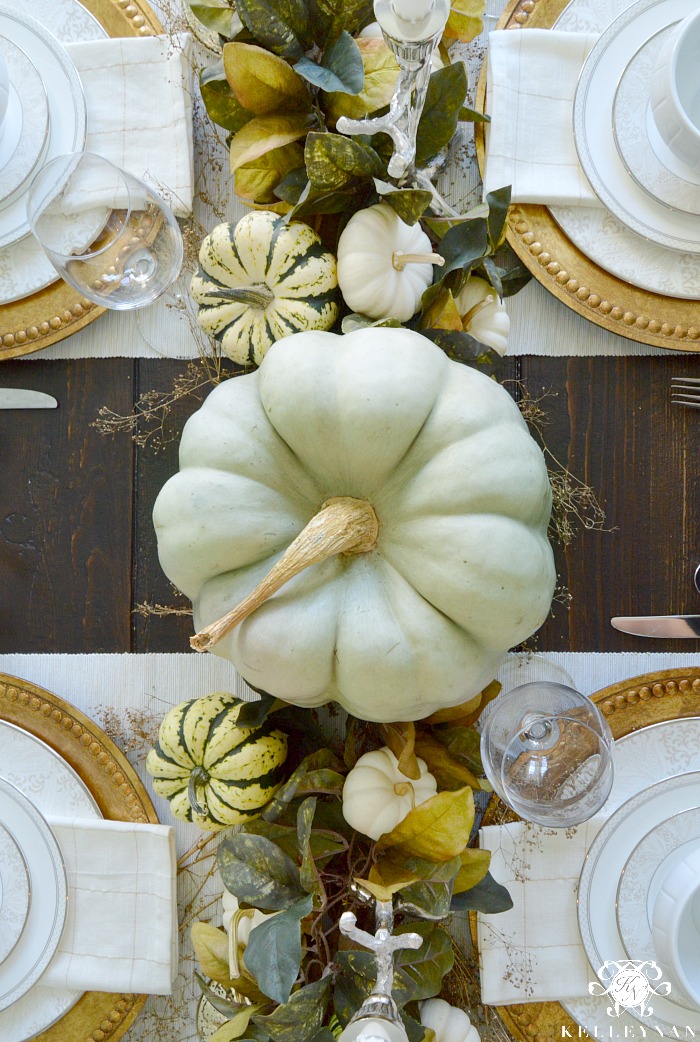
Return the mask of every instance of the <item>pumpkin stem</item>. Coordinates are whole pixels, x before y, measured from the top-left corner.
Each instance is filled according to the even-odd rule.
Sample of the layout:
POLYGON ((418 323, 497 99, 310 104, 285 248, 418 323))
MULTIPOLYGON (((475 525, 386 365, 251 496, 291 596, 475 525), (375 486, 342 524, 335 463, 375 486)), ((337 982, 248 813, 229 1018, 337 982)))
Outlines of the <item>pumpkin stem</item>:
POLYGON ((192 648, 202 653, 213 646, 292 578, 311 565, 339 554, 356 554, 367 553, 376 548, 379 524, 375 511, 368 501, 349 497, 334 497, 326 501, 261 582, 243 601, 223 617, 205 628, 189 640, 192 648))
POLYGON ((487 294, 462 316, 462 325, 463 331, 468 332, 475 316, 481 311, 494 303, 494 298, 492 294, 487 294))
POLYGON ((228 938, 229 973, 232 980, 241 977, 241 970, 239 956, 238 927, 243 918, 252 918, 254 915, 254 909, 242 909, 238 908, 233 915, 229 923, 228 938))
POLYGON ((202 789, 209 780, 209 775, 202 766, 196 766, 190 774, 188 786, 188 800, 195 814, 202 816, 206 815, 209 811, 203 793, 200 801, 198 793, 198 789, 202 789))
POLYGON ((429 263, 441 267, 445 264, 445 258, 435 253, 411 253, 395 250, 392 254, 392 265, 396 270, 402 271, 408 263, 429 263))
POLYGON ((221 298, 235 302, 239 302, 254 308, 265 310, 274 299, 274 294, 264 282, 246 287, 217 289, 215 296, 221 298))
POLYGON ((412 803, 415 807, 415 791, 412 784, 409 782, 399 782, 394 784, 394 791, 397 796, 404 796, 410 794, 412 798, 412 803))

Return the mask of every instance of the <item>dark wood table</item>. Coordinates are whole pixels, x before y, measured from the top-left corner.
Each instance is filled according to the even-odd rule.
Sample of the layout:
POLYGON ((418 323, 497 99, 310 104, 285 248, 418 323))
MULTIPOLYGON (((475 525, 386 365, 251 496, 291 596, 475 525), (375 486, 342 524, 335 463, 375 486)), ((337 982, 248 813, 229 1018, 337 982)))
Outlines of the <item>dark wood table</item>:
MULTIPOLYGON (((171 388, 173 377, 186 367, 181 361, 116 359, 67 361, 18 360, 0 363, 0 386, 30 387, 52 393, 60 403, 57 410, 0 411, 0 652, 188 652, 191 619, 174 615, 143 615, 136 609, 141 603, 185 607, 160 570, 151 520, 152 505, 163 482, 177 469, 177 432, 198 403, 193 397, 181 401, 168 419, 174 438, 164 449, 136 448, 129 435, 103 436, 92 426, 102 405, 127 415, 142 391, 171 388)), ((700 640, 654 641, 619 634, 609 624, 611 615, 700 612, 700 596, 693 587, 693 570, 700 561, 700 412, 670 405, 670 376, 698 374, 698 357, 680 354, 669 357, 509 358, 504 370, 514 394, 519 383, 533 396, 552 391, 543 403, 549 421, 544 429, 547 449, 578 478, 591 486, 606 514, 603 530, 579 530, 568 546, 556 545, 560 590, 549 620, 528 646, 544 651, 700 651, 700 640)))

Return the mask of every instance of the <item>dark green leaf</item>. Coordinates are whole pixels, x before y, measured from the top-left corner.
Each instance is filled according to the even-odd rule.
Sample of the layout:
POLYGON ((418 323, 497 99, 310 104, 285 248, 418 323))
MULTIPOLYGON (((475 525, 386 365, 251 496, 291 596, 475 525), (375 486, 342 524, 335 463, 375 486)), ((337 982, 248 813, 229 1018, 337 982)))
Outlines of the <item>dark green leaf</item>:
POLYGON ((202 70, 200 74, 200 88, 203 100, 208 114, 214 123, 233 133, 237 132, 253 117, 253 113, 248 111, 239 103, 225 77, 222 62, 215 66, 202 70))
POLYGON ((245 965, 248 972, 254 976, 262 992, 274 1001, 284 1004, 288 1001, 299 971, 302 953, 300 920, 311 912, 314 899, 309 895, 251 930, 244 956, 245 965))
POLYGON ((460 113, 467 91, 467 80, 466 69, 463 62, 459 60, 452 64, 436 71, 430 77, 425 103, 418 129, 416 143, 416 166, 422 166, 452 140, 456 131, 460 113))
POLYGON ((425 329, 420 332, 439 346, 450 359, 479 369, 487 375, 492 375, 500 370, 503 366, 503 358, 492 349, 480 343, 467 333, 448 330, 425 329))
POLYGON ((414 225, 426 211, 432 201, 432 194, 426 190, 416 189, 397 189, 375 178, 375 185, 382 201, 388 203, 405 223, 409 225, 414 225))
MULTIPOLYGON (((295 862, 299 856, 298 836, 296 827, 267 822, 261 817, 246 824, 245 829, 246 833, 264 836, 276 844, 295 862)), ((317 863, 321 863, 348 847, 347 841, 339 833, 329 830, 313 829, 310 838, 311 851, 317 863)))
POLYGON ((487 253, 489 249, 488 232, 486 219, 481 218, 476 219, 458 224, 446 233, 439 244, 438 251, 446 260, 445 266, 440 270, 441 279, 454 269, 463 268, 468 274, 487 253))
POLYGON ((499 270, 492 257, 488 256, 483 259, 481 267, 477 270, 482 271, 485 278, 495 290, 499 298, 503 298, 503 289, 499 270))
POLYGON ((275 188, 274 192, 277 197, 288 202, 293 205, 297 204, 304 189, 309 184, 305 167, 301 166, 293 170, 282 179, 275 188))
POLYGON ((425 1037, 426 1031, 425 1027, 420 1023, 410 1016, 402 1009, 400 1014, 410 1042, 422 1042, 425 1037))
POLYGON ((317 801, 315 797, 308 797, 300 806, 297 813, 297 833, 299 850, 301 857, 300 879, 303 887, 310 894, 319 894, 324 891, 315 867, 310 845, 311 832, 317 801))
POLYGON ((327 769, 308 772, 301 782, 297 791, 298 795, 315 792, 328 795, 341 795, 344 786, 345 778, 341 773, 327 769))
POLYGON ((322 1027, 308 1042, 336 1042, 336 1037, 329 1027, 322 1027))
POLYGON ((287 908, 306 895, 300 884, 299 872, 296 866, 285 853, 270 840, 262 836, 241 833, 222 840, 217 851, 217 859, 219 870, 226 888, 240 900, 266 911, 275 911, 287 908))
MULTIPOLYGON (((340 764, 331 749, 324 748, 318 749, 303 758, 285 784, 276 792, 274 797, 266 806, 261 817, 268 821, 276 821, 284 812, 289 803, 294 799, 301 782, 308 772, 329 767, 334 768, 340 764)), ((283 727, 284 710, 276 717, 283 727)))
POLYGON ((308 134, 305 144, 305 161, 308 176, 313 186, 319 189, 329 191, 341 188, 351 180, 357 178, 382 176, 383 172, 381 161, 373 149, 353 139, 337 134, 312 132, 308 134))
POLYGON ((189 7, 196 19, 209 29, 225 37, 230 37, 235 34, 238 19, 235 9, 223 0, 206 0, 189 3, 189 7))
POLYGON ((298 60, 310 44, 307 12, 303 0, 236 0, 237 11, 241 19, 258 43, 274 53, 290 61, 298 60))
POLYGON ((262 694, 257 701, 244 702, 237 719, 237 726, 249 728, 258 728, 264 723, 277 700, 274 697, 267 694, 262 694))
POLYGON ((504 297, 512 296, 520 291, 533 277, 531 272, 522 263, 518 262, 516 266, 505 272, 501 272, 501 283, 504 297))
POLYGON ((322 65, 333 75, 338 86, 327 88, 333 91, 355 95, 362 91, 364 84, 364 69, 361 52, 355 41, 347 31, 343 30, 338 38, 325 49, 322 60, 322 65))
POLYGON ((444 918, 449 914, 454 882, 430 882, 418 881, 404 888, 396 895, 395 906, 396 910, 428 920, 439 920, 444 918))
POLYGON ((472 727, 449 727, 447 728, 435 728, 433 733, 448 749, 451 754, 465 761, 467 767, 477 775, 484 775, 480 752, 480 734, 472 727))
POLYGON ((461 107, 459 115, 459 121, 478 123, 490 123, 490 116, 468 107, 461 107))
POLYGON ((278 1006, 269 1016, 254 1016, 254 1022, 260 1025, 274 1042, 300 1042, 313 1036, 321 1028, 330 996, 331 981, 330 977, 325 977, 296 991, 286 1004, 278 1006))
MULTIPOLYGON (((370 993, 376 981, 376 960, 370 951, 354 951, 339 951, 334 960, 338 969, 335 981, 333 997, 335 1012, 342 1026, 346 1025, 370 993)), ((394 992, 394 1000, 399 1002, 396 992, 394 992)))
POLYGON ((413 922, 402 924, 394 930, 395 934, 414 932, 423 936, 423 945, 418 949, 400 949, 394 955, 395 983, 399 992, 402 996, 402 1005, 409 1001, 417 1001, 437 995, 441 989, 443 977, 452 969, 454 958, 452 941, 448 933, 434 922, 413 922))
MULTIPOLYGON (((354 197, 352 192, 345 191, 317 192, 312 191, 294 210, 292 217, 296 219, 303 219, 316 214, 322 214, 341 213, 353 205, 354 197)), ((306 177, 306 169, 304 172, 306 177)))
POLYGON ((311 21, 314 26, 316 42, 323 47, 337 39, 343 29, 352 35, 359 29, 373 19, 373 0, 310 0, 311 21))
POLYGON ((505 234, 504 230, 511 198, 511 185, 488 194, 486 199, 489 209, 487 220, 488 241, 492 253, 498 249, 505 234))
POLYGON ((453 897, 451 907, 453 911, 476 911, 491 914, 509 910, 513 907, 513 902, 506 888, 494 880, 491 874, 487 873, 485 877, 475 886, 468 890, 453 897))

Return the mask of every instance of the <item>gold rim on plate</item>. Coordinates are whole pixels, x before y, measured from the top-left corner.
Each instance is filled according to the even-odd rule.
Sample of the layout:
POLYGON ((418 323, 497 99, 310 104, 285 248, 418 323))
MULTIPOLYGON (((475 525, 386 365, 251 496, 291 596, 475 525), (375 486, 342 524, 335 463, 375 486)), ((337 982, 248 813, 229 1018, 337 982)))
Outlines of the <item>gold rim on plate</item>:
MULTIPOLYGON (((607 719, 615 739, 645 727, 668 720, 700 716, 700 668, 687 667, 650 673, 614 684, 591 696, 607 719)), ((578 1025, 559 1002, 534 1002, 530 1003, 495 1007, 501 1019, 513 1037, 521 1042, 549 1042, 563 1036, 563 1028, 569 1032, 569 1037, 578 1037, 578 1025)), ((494 795, 484 817, 483 824, 501 824, 508 821, 518 821, 518 817, 494 795)), ((476 916, 472 912, 470 920, 472 938, 476 947, 476 916)))
MULTIPOLYGON (((104 308, 88 300, 61 279, 42 290, 15 302, 0 306, 0 359, 9 359, 34 352, 59 341, 83 328, 104 313, 104 308)), ((145 0, 81 0, 82 4, 96 19, 111 37, 149 36, 163 33, 163 27, 145 0)))
MULTIPOLYGON (((128 760, 97 724, 58 696, 24 680, 0 673, 0 719, 13 723, 42 740, 62 756, 86 784, 106 819, 157 824, 158 818, 147 792, 128 760)), ((56 1023, 35 1037, 35 1042, 116 1042, 130 1026, 146 1000, 146 995, 88 992, 56 1023)))
MULTIPOLYGON (((633 286, 606 271, 575 247, 556 223, 549 210, 544 205, 512 204, 508 221, 508 241, 520 259, 546 289, 575 312, 607 330, 632 340, 658 347, 687 352, 700 352, 700 302, 666 296, 633 286)), ((551 28, 569 0, 511 0, 497 24, 497 29, 551 28)), ((485 153, 484 126, 478 123, 474 128, 479 168, 483 175, 485 153)), ((476 107, 483 112, 485 107, 486 81, 486 65, 484 61, 477 88, 476 107)))

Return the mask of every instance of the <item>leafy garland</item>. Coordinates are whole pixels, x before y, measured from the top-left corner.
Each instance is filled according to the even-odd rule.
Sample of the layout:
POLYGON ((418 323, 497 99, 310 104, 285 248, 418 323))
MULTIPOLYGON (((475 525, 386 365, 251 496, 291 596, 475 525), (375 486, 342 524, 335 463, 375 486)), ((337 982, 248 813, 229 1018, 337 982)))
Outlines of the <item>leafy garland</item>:
MULTIPOLYGON (((189 1, 193 13, 207 28, 220 34, 222 60, 200 72, 202 100, 212 121, 227 132, 235 193, 250 205, 308 223, 320 234, 326 248, 336 253, 339 236, 353 214, 380 202, 388 204, 409 226, 419 222, 446 263, 436 271, 436 279, 423 296, 419 313, 407 325, 421 331, 457 360, 493 371, 497 368, 499 355, 466 333, 470 316, 460 315, 455 299, 472 274, 486 281, 501 298, 517 292, 531 276, 504 244, 510 187, 493 192, 481 206, 459 218, 430 217, 431 192, 392 181, 387 172, 392 143, 384 133, 349 138, 335 131, 339 116, 359 119, 386 111, 398 73, 397 61, 382 37, 357 35, 373 20, 371 0, 237 0, 235 6, 226 0, 189 1)), ((461 121, 484 121, 488 118, 465 106, 468 79, 462 60, 449 64, 448 47, 472 40, 482 29, 483 0, 455 0, 440 45, 440 67, 432 73, 417 134, 417 164, 438 169, 461 121)), ((345 315, 343 331, 372 323, 370 318, 345 315)), ((373 324, 401 324, 392 319, 373 324)))
POLYGON ((439 712, 419 723, 373 724, 348 717, 344 747, 331 749, 313 717, 268 696, 242 706, 236 726, 257 728, 272 714, 275 726, 288 733, 293 757, 287 779, 257 818, 223 832, 216 856, 223 883, 238 905, 227 932, 210 922, 196 922, 191 936, 203 974, 199 984, 214 1007, 228 1018, 210 1042, 300 1042, 330 1042, 358 1009, 374 985, 376 969, 372 953, 356 949, 337 929, 340 913, 352 909, 361 925, 373 932, 374 899, 392 902, 400 920, 395 932, 418 932, 424 940, 418 952, 397 952, 393 994, 411 1042, 421 1042, 427 1033, 420 1022, 419 1001, 438 995, 455 961, 455 942, 441 923, 452 913, 474 910, 497 913, 512 906, 508 893, 488 873, 490 854, 469 845, 475 814, 474 791, 486 787, 479 755, 479 736, 472 724, 501 687, 495 682, 466 704, 439 712), (420 777, 419 756, 437 781, 438 794, 412 808, 398 825, 375 841, 347 823, 343 813, 343 787, 361 755, 381 747, 390 748, 406 781, 420 777), (240 920, 256 912, 267 913, 256 920, 245 944, 237 936, 240 920))

